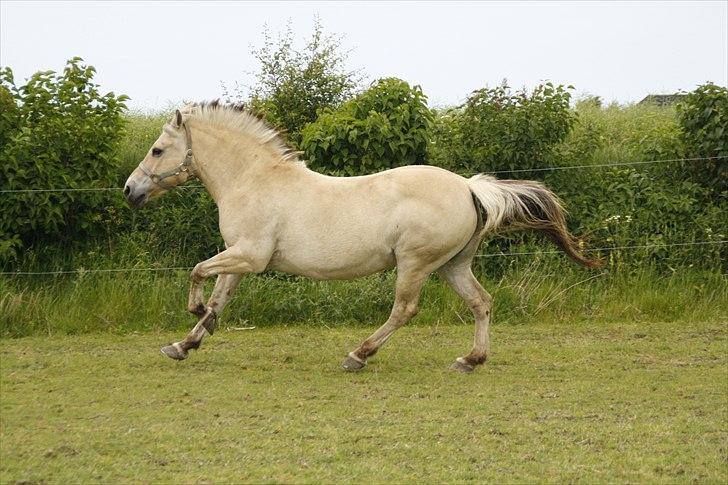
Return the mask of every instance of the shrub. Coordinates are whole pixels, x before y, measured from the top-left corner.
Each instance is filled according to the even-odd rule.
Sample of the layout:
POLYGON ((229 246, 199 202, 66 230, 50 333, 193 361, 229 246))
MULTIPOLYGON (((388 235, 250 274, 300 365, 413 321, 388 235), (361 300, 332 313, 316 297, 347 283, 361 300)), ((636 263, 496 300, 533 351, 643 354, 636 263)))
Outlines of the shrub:
POLYGON ((431 110, 427 106, 427 99, 419 86, 410 87, 407 82, 394 78, 377 80, 368 90, 346 103, 338 110, 326 110, 315 123, 309 125, 303 130, 301 147, 310 161, 312 168, 335 174, 350 175, 364 174, 403 165, 424 163, 433 117, 431 110))
POLYGON ((442 125, 436 126, 437 143, 431 151, 431 162, 462 172, 474 173, 479 172, 521 170, 541 166, 549 159, 555 146, 567 137, 575 121, 575 114, 569 107, 571 86, 567 87, 550 83, 537 86, 530 95, 524 90, 513 93, 505 82, 499 86, 477 90, 471 94, 464 105, 441 114, 442 125))
MULTIPOLYGON (((11 68, 0 69, 0 96, 3 105, 0 177, 3 189, 68 188, 107 187, 115 182, 117 145, 122 129, 122 113, 126 96, 117 96, 113 93, 101 94, 92 80, 95 70, 92 66, 84 66, 80 58, 76 57, 68 61, 62 75, 52 71, 36 72, 24 86, 16 86, 11 68)), ((109 201, 107 192, 41 192, 29 194, 7 194, 0 218, 0 260, 9 260, 21 244, 26 245, 51 237, 68 240, 91 232, 98 219, 99 208, 109 201)))
MULTIPOLYGON (((706 83, 687 95, 684 101, 678 105, 678 118, 683 131, 683 139, 687 147, 689 155, 693 157, 728 157, 728 89, 711 83, 706 83)), ((686 176, 711 189, 714 196, 728 191, 728 164, 726 159, 700 163, 688 162, 682 165, 682 171, 686 176)))
POLYGON ((255 76, 256 81, 247 97, 238 91, 233 97, 245 103, 255 112, 264 115, 267 120, 287 132, 290 141, 296 145, 300 142, 300 131, 309 123, 315 121, 320 111, 325 108, 336 108, 352 96, 359 81, 357 72, 345 69, 346 54, 339 51, 339 38, 324 35, 322 26, 317 18, 313 33, 301 51, 293 47, 294 39, 290 25, 284 34, 275 42, 267 30, 263 32, 264 42, 262 47, 252 50, 260 66, 255 76))

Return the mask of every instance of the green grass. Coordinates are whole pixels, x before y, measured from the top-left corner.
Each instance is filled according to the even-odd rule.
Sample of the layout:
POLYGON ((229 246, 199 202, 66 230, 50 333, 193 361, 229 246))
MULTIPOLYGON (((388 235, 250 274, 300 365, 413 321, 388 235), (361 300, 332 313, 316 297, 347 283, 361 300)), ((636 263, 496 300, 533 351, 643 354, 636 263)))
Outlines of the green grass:
POLYGON ((71 337, 4 339, 0 348, 0 483, 156 482, 215 483, 242 482, 576 482, 725 483, 728 477, 728 331, 726 321, 554 323, 546 320, 528 325, 496 325, 492 328, 493 352, 488 364, 469 376, 445 370, 450 360, 470 349, 472 325, 424 325, 402 328, 361 373, 347 374, 339 370, 338 361, 374 328, 336 328, 293 326, 216 333, 188 360, 177 364, 158 353, 159 345, 181 335, 177 333, 101 334, 71 337))
MULTIPOLYGON (((685 269, 666 275, 647 269, 630 272, 599 273, 580 269, 567 262, 546 255, 512 266, 497 280, 481 274, 480 280, 494 298, 494 318, 497 323, 531 324, 543 321, 579 323, 626 321, 650 322, 661 321, 728 321, 728 282, 725 276, 711 272, 685 269)), ((109 331, 119 334, 131 331, 185 330, 189 328, 191 316, 185 311, 189 284, 188 271, 170 273, 88 274, 80 276, 41 279, 24 277, 0 278, 0 336, 59 335, 109 331)), ((386 273, 348 282, 326 282, 280 275, 250 276, 244 278, 231 303, 222 316, 222 324, 264 326, 303 323, 319 326, 371 325, 383 322, 388 316, 393 300, 394 273, 386 273)), ((458 296, 437 277, 431 277, 423 290, 421 310, 414 324, 447 324, 471 321, 470 311, 458 296)))
POLYGON ((580 105, 578 110, 579 120, 565 145, 584 153, 589 153, 591 147, 596 149, 581 163, 607 163, 656 159, 681 158, 684 154, 685 148, 681 141, 681 130, 674 106, 636 105, 623 106, 613 103, 607 106, 599 108, 580 105))

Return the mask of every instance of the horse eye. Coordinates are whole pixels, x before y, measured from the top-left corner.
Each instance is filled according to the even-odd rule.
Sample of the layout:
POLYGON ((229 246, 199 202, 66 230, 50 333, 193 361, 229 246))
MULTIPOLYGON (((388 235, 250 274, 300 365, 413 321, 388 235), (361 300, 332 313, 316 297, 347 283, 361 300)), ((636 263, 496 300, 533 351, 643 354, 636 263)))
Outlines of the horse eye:
POLYGON ((158 148, 153 148, 152 151, 152 155, 156 157, 160 156, 162 154, 163 150, 158 148))

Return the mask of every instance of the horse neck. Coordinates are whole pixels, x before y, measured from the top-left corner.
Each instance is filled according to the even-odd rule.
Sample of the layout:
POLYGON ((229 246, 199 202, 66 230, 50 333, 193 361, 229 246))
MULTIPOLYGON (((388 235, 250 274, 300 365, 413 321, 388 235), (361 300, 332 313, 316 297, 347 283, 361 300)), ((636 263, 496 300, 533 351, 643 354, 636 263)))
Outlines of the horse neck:
POLYGON ((281 163, 278 156, 270 147, 262 146, 260 142, 249 136, 229 133, 224 129, 207 126, 198 123, 191 125, 193 144, 193 150, 196 162, 196 172, 198 177, 218 205, 225 196, 235 194, 241 191, 250 193, 249 186, 258 185, 264 180, 270 179, 265 175, 272 172, 281 163))

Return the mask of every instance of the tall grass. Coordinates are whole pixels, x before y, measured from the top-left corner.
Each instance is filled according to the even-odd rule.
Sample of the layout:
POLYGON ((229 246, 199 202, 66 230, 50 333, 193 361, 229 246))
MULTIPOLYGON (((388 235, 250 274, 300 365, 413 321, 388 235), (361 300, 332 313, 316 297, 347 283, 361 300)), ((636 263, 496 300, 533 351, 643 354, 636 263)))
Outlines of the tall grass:
POLYGON ((637 105, 624 106, 613 103, 603 108, 587 104, 578 105, 578 121, 564 145, 579 149, 574 155, 586 156, 580 163, 592 164, 678 158, 684 156, 685 148, 681 141, 681 130, 677 120, 675 106, 637 105))
MULTIPOLYGON (((648 267, 629 273, 593 273, 573 267, 567 263, 557 264, 535 261, 515 263, 499 278, 480 275, 480 279, 494 298, 494 324, 527 324, 539 321, 559 322, 680 321, 728 321, 728 281, 720 274, 688 269, 664 275, 648 267)), ((21 276, 0 279, 0 336, 15 337, 37 334, 51 335, 109 331, 185 330, 195 322, 185 310, 188 286, 187 271, 165 273, 89 274, 28 280, 21 276)), ((319 281, 276 274, 245 277, 221 319, 222 326, 259 326, 301 324, 327 326, 380 324, 386 319, 392 303, 395 273, 389 272, 353 281, 319 281)), ((423 290, 421 311, 413 324, 472 324, 470 310, 451 289, 436 277, 432 277, 423 290)))

